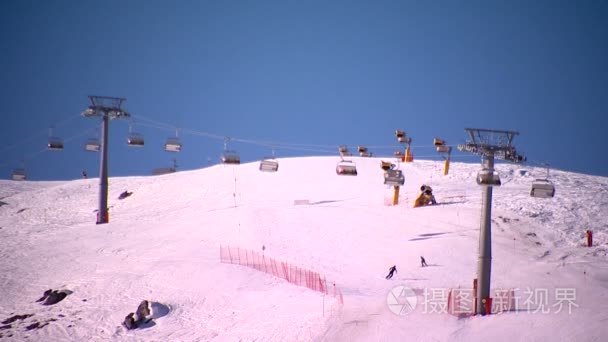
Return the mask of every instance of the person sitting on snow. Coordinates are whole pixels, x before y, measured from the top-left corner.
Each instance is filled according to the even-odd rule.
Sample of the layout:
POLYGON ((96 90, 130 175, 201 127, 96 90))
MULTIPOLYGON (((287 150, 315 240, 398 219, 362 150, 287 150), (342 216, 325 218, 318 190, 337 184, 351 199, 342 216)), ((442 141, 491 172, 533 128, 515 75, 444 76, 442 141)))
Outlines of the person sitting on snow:
POLYGON ((414 208, 418 207, 425 206, 432 204, 433 205, 437 204, 437 203, 433 194, 432 193, 432 189, 431 187, 426 185, 422 185, 421 188, 421 192, 420 194, 416 199, 414 203, 414 208))

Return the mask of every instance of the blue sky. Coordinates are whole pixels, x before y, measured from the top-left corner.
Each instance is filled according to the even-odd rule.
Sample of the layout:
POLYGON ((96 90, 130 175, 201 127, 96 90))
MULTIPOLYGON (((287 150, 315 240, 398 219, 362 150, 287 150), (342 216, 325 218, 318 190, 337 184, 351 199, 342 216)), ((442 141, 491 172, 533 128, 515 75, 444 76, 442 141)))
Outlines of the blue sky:
MULTIPOLYGON (((13 168, 25 166, 30 180, 77 179, 85 168, 91 177, 98 174, 99 154, 83 151, 85 139, 96 134, 99 121, 78 116, 88 105, 87 94, 127 97, 126 106, 134 121, 112 121, 110 131, 110 176, 146 175, 155 167, 169 166, 175 156, 181 169, 194 169, 218 163, 224 141, 183 132, 187 130, 256 141, 269 141, 303 145, 300 150, 277 146, 276 156, 336 155, 339 144, 377 146, 369 149, 379 155, 390 155, 396 146, 394 130, 401 127, 412 137, 415 157, 438 158, 431 145, 433 137, 440 137, 455 145, 465 142, 465 127, 516 130, 522 133, 513 142, 532 164, 547 162, 558 169, 608 176, 608 164, 603 155, 608 118, 608 3, 604 1, 138 1, 0 1, 0 60, 2 117, 0 159, 0 178, 9 178, 13 168), (176 133, 149 122, 165 123, 182 130, 183 151, 175 155, 163 150, 164 140, 176 133), (50 126, 55 126, 53 134, 66 140, 63 152, 44 151, 50 126), (147 140, 142 150, 125 146, 130 126, 147 140)), ((235 141, 228 146, 240 153, 242 161, 253 161, 271 153, 271 148, 235 141)), ((478 158, 455 151, 454 160, 477 162, 478 158)))

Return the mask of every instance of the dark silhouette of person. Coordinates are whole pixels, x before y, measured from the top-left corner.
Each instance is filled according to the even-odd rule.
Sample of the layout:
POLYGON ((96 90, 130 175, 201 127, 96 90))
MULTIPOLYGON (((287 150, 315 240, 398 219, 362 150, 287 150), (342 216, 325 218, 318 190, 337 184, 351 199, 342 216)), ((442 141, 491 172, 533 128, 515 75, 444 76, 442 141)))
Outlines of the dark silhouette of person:
POLYGON ((421 261, 421 267, 425 267, 429 265, 426 262, 425 258, 422 256, 420 257, 421 261))
POLYGON ((82 174, 83 179, 87 179, 88 177, 86 170, 84 170, 83 169, 82 174))
POLYGON ((118 198, 120 200, 124 199, 130 196, 131 194, 132 196, 132 192, 126 191, 125 191, 121 193, 118 198))
POLYGON ((389 272, 387 276, 385 278, 387 279, 391 279, 392 278, 394 273, 397 272, 396 265, 393 265, 393 266, 389 268, 389 272))

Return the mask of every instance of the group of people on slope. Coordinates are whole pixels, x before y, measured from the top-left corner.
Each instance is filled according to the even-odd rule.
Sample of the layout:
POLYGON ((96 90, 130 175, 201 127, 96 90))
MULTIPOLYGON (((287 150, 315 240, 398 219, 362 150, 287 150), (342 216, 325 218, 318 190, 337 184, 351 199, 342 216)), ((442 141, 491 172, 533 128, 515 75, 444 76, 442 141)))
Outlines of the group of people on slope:
MULTIPOLYGON (((393 266, 389 268, 389 272, 385 278, 387 279, 387 280, 392 278, 395 272, 397 272, 397 270, 396 265, 393 265, 393 266)), ((422 256, 420 256, 421 267, 425 267, 429 266, 426 262, 425 258, 422 256)))

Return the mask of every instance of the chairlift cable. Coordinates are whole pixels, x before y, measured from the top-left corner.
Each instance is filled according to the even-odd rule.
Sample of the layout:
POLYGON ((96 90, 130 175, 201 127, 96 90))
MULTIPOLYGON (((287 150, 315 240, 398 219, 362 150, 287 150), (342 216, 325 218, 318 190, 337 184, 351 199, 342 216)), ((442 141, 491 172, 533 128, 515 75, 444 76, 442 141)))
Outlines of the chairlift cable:
MULTIPOLYGON (((28 162, 34 159, 43 153, 48 151, 48 147, 39 150, 35 152, 28 154, 22 158, 18 159, 24 162, 28 162)), ((68 142, 89 133, 95 129, 89 128, 79 133, 64 140, 64 141, 68 142)), ((1 167, 16 163, 15 159, 11 160, 8 160, 1 163, 0 164, 1 167)))
POLYGON ((73 140, 82 136, 87 135, 96 130, 94 129, 96 128, 89 128, 75 135, 68 138, 64 139, 64 142, 69 142, 73 140))
POLYGON ((149 128, 153 128, 161 130, 167 130, 171 131, 175 129, 173 128, 164 126, 160 126, 155 124, 147 123, 138 121, 137 124, 139 126, 147 127, 149 128))
POLYGON ((149 123, 157 126, 157 128, 163 129, 167 129, 174 130, 176 126, 154 120, 138 115, 133 115, 131 116, 141 121, 145 121, 149 123))
MULTIPOLYGON (((37 132, 42 132, 42 129, 39 129, 33 134, 17 142, 12 143, 7 146, 0 148, 0 153, 7 151, 16 147, 21 146, 39 137, 43 134, 37 132)), ((56 127, 61 127, 72 121, 76 118, 80 118, 80 115, 72 115, 57 123, 51 125, 51 127, 58 128, 56 127)), ((45 135, 48 136, 48 126, 43 130, 46 132, 45 135)))
MULTIPOLYGON (((267 147, 273 146, 276 149, 311 152, 332 155, 335 145, 328 145, 282 142, 269 140, 249 139, 235 137, 231 137, 230 140, 236 142, 252 145, 267 147)), ((171 124, 162 122, 139 115, 135 117, 147 122, 146 124, 138 123, 145 126, 160 129, 174 130, 176 126, 171 124)), ((222 135, 185 128, 180 130, 185 134, 189 134, 219 140, 224 140, 227 135, 222 135)), ((367 147, 373 149, 390 149, 401 148, 401 145, 374 145, 367 147)), ((452 160, 462 158, 478 158, 478 155, 462 154, 454 153, 451 157, 452 160)), ((436 146, 429 143, 429 145, 412 145, 411 148, 431 148, 436 146)), ((436 159, 436 155, 419 155, 418 158, 427 158, 432 160, 436 159)), ((394 158, 394 156, 385 156, 376 154, 377 157, 394 158)))

